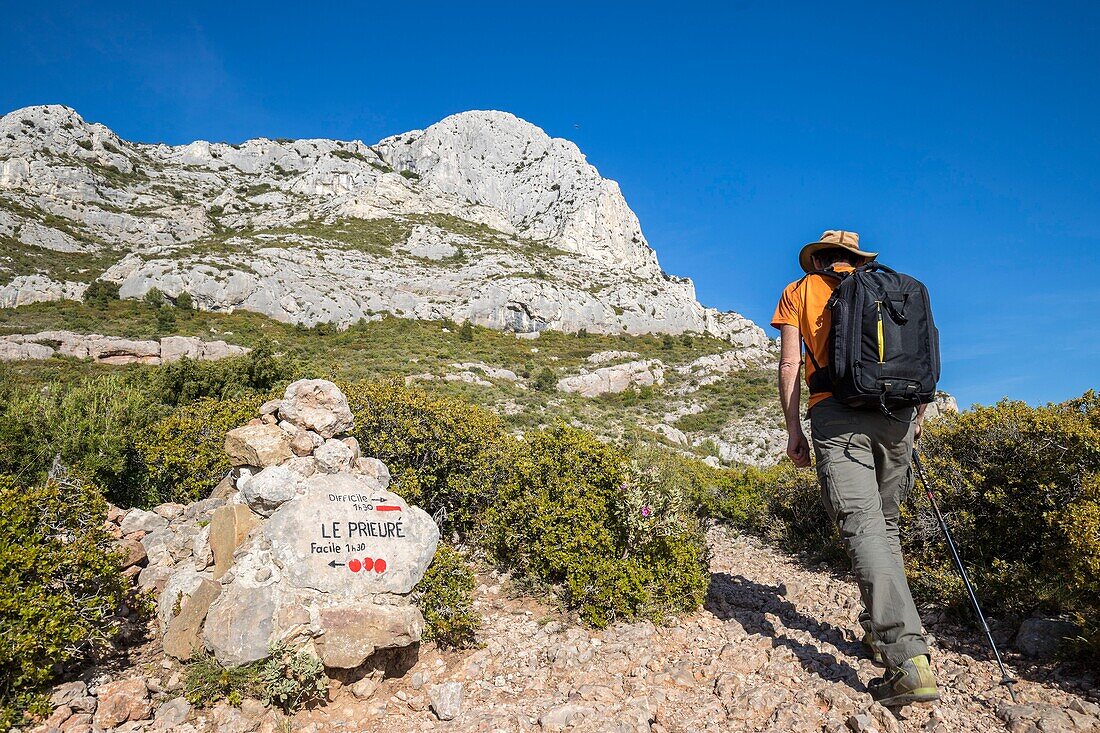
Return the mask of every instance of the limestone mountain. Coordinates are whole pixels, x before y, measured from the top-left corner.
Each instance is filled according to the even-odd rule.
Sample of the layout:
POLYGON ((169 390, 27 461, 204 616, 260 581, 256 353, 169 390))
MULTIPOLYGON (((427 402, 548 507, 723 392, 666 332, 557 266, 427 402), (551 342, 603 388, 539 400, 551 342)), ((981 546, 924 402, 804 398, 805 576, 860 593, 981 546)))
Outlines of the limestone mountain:
POLYGON ((692 332, 714 336, 741 346, 768 347, 764 331, 740 315, 700 306, 691 280, 664 273, 616 183, 603 178, 572 142, 550 137, 539 128, 504 112, 472 111, 368 145, 358 141, 255 139, 237 145, 199 141, 180 146, 129 142, 63 106, 35 106, 0 117, 0 306, 76 297, 96 278, 118 283, 123 297, 140 297, 154 287, 173 299, 187 291, 202 310, 253 310, 288 323, 345 325, 390 314, 415 319, 449 319, 524 333, 552 330, 617 334, 692 332))

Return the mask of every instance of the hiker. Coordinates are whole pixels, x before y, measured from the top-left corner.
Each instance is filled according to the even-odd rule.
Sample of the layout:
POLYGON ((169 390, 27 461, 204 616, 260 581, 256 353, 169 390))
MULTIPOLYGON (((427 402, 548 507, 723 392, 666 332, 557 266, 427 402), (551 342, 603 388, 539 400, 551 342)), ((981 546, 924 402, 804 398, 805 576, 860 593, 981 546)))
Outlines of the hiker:
POLYGON ((861 250, 856 232, 831 230, 801 249, 798 262, 807 275, 785 287, 771 323, 781 332, 779 394, 788 433, 787 454, 797 466, 810 466, 809 446, 800 419, 800 372, 803 343, 807 351, 806 378, 809 391, 808 414, 822 498, 829 517, 838 527, 861 594, 864 610, 860 617, 864 642, 873 659, 886 667, 886 675, 869 683, 871 695, 885 706, 938 700, 936 683, 929 664, 929 650, 904 572, 898 526, 899 504, 914 484, 910 461, 914 439, 919 436, 926 404, 889 411, 884 406, 854 407, 833 398, 827 373, 831 312, 826 306, 840 279, 814 272, 829 269, 841 275, 874 260, 878 254, 861 250))

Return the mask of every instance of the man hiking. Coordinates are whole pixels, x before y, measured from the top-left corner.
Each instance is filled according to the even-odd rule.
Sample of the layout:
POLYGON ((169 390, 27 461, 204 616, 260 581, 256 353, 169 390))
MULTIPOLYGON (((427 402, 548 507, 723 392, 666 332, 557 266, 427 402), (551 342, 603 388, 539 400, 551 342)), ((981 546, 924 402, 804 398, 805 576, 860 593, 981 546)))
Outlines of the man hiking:
POLYGON ((925 407, 896 409, 893 413, 873 407, 852 407, 832 397, 827 376, 831 314, 827 304, 840 279, 814 272, 829 269, 841 275, 873 260, 878 254, 861 250, 856 232, 830 230, 801 249, 798 262, 807 275, 785 287, 771 323, 781 332, 779 393, 788 433, 787 454, 797 466, 810 466, 809 446, 800 421, 800 372, 803 342, 807 350, 806 374, 811 432, 823 502, 830 518, 838 527, 859 588, 865 610, 860 617, 864 641, 876 662, 885 663, 886 675, 869 683, 870 694, 881 704, 896 706, 939 699, 936 683, 929 664, 929 650, 905 575, 898 528, 899 505, 913 483, 910 461, 914 438, 919 435, 925 407))

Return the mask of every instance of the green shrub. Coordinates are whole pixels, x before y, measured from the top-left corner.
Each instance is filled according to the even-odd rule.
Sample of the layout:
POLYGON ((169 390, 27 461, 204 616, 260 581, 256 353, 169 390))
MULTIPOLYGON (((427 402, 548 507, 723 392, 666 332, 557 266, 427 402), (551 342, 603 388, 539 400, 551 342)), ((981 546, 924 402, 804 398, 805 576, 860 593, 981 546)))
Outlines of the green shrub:
POLYGON ((576 610, 584 621, 600 628, 618 619, 641 617, 659 620, 669 613, 694 610, 700 604, 709 580, 704 541, 698 521, 688 509, 685 497, 662 465, 643 466, 612 446, 601 443, 592 435, 574 428, 560 427, 546 432, 527 434, 526 451, 517 456, 514 479, 502 488, 498 500, 488 511, 483 541, 500 563, 540 582, 560 586, 566 606, 576 610))
MULTIPOLYGON (((1069 612, 1093 618, 1100 617, 1100 406, 1093 391, 1065 404, 1032 407, 1020 402, 1003 401, 992 407, 980 407, 933 422, 927 429, 922 454, 950 528, 985 603, 992 613, 1069 612)), ((949 605, 963 606, 965 602, 926 499, 915 491, 905 548, 915 588, 924 597, 949 605)))
POLYGON ((835 526, 829 518, 822 503, 820 486, 814 470, 796 468, 790 461, 785 460, 776 467, 765 469, 745 469, 740 477, 743 494, 743 526, 788 552, 805 554, 814 561, 841 561, 846 557, 835 526))
POLYGON ((544 367, 538 372, 533 385, 535 389, 541 392, 550 392, 556 389, 557 380, 553 370, 548 367, 544 367))
POLYGON ((430 396, 422 390, 394 382, 362 382, 342 385, 355 418, 354 436, 358 439, 364 454, 379 458, 387 465, 393 477, 393 489, 407 500, 421 506, 433 514, 446 515, 446 526, 462 534, 467 533, 494 498, 495 489, 509 473, 509 454, 515 450, 515 441, 504 432, 502 421, 493 413, 453 398, 430 396))
POLYGON ((223 399, 239 398, 246 395, 267 393, 280 383, 292 381, 298 371, 298 367, 286 358, 275 356, 268 346, 262 344, 246 355, 213 361, 200 361, 184 358, 166 365, 157 371, 153 388, 158 399, 169 405, 184 404, 203 397, 223 399))
POLYGON ((236 708, 247 698, 260 699, 266 704, 276 706, 291 715, 308 705, 325 700, 328 682, 321 659, 303 650, 290 650, 285 643, 279 642, 271 645, 267 659, 233 667, 222 667, 212 655, 204 654, 186 664, 184 678, 184 697, 195 707, 206 708, 224 701, 236 708))
POLYGON ((83 295, 83 302, 89 305, 99 308, 106 308, 110 302, 119 300, 120 296, 120 287, 118 284, 101 280, 95 280, 88 286, 83 295))
POLYGON ((264 704, 279 706, 286 714, 293 714, 307 705, 324 701, 327 695, 328 682, 322 661, 314 655, 302 650, 290 651, 284 643, 277 643, 271 647, 271 656, 259 666, 259 683, 262 688, 264 704))
POLYGON ((474 339, 474 330, 472 324, 468 320, 463 322, 462 326, 459 329, 458 333, 460 340, 467 342, 472 342, 474 339))
POLYGON ((119 572, 119 559, 113 548, 113 541, 104 528, 107 506, 101 494, 89 484, 63 478, 29 482, 0 475, 0 725, 5 729, 15 721, 18 712, 33 700, 29 695, 50 681, 59 668, 108 643, 116 630, 113 614, 124 600, 126 585, 119 572))
POLYGON ((154 287, 146 292, 143 298, 144 302, 149 305, 158 308, 163 307, 166 303, 166 299, 164 293, 157 288, 154 287))
POLYGON ((128 507, 141 502, 143 478, 133 450, 133 439, 162 414, 162 410, 145 392, 122 375, 108 374, 68 383, 54 382, 44 389, 10 388, 0 405, 0 472, 28 476, 44 475, 56 457, 77 475, 101 487, 111 501, 128 507))
POLYGON ((174 311, 167 307, 161 307, 157 312, 155 318, 157 333, 160 334, 170 333, 175 327, 176 323, 174 311))
POLYGON ((262 401, 260 397, 251 396, 224 400, 202 398, 179 408, 147 429, 136 441, 136 449, 147 473, 147 504, 152 505, 170 501, 184 503, 206 498, 231 467, 230 461, 224 450, 225 435, 230 430, 242 425, 255 416, 262 401))
POLYGON ((228 668, 222 667, 212 655, 205 654, 198 657, 187 664, 184 671, 184 697, 193 705, 200 708, 209 707, 224 700, 233 706, 238 706, 247 697, 260 698, 263 694, 263 686, 260 674, 260 663, 256 663, 228 668))
POLYGON ((194 309, 194 303, 193 298, 189 292, 183 291, 175 298, 174 305, 179 309, 185 311, 189 311, 194 309))
POLYGON ((475 584, 475 577, 472 569, 460 553, 448 544, 441 543, 429 568, 415 590, 414 597, 426 621, 423 639, 436 642, 440 647, 455 648, 468 648, 474 646, 476 634, 481 626, 481 618, 472 607, 472 594, 475 584))

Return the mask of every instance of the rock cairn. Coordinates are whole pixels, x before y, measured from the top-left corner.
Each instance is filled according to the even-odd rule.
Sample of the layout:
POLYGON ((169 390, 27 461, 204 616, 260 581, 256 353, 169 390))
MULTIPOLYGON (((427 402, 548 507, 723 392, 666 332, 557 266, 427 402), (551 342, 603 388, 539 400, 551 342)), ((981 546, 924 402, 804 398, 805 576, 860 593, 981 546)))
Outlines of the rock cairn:
POLYGON ((329 669, 354 669, 379 649, 402 647, 419 642, 424 620, 409 595, 433 559, 440 533, 430 517, 388 490, 390 475, 382 461, 361 455, 357 440, 349 435, 354 421, 346 398, 335 384, 322 380, 302 380, 289 385, 283 399, 264 404, 259 417, 227 434, 225 448, 235 467, 209 498, 187 506, 166 503, 150 511, 132 509, 120 518, 120 540, 139 586, 156 592, 164 652, 183 661, 208 650, 225 666, 236 666, 266 658, 273 643, 311 649, 329 669))

